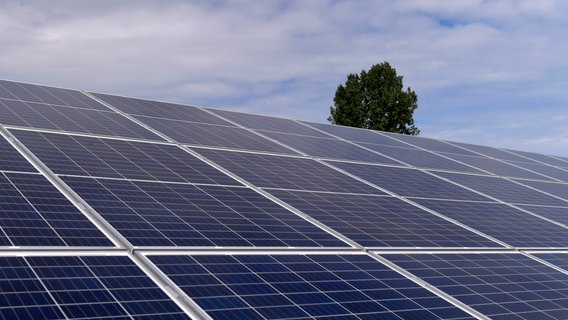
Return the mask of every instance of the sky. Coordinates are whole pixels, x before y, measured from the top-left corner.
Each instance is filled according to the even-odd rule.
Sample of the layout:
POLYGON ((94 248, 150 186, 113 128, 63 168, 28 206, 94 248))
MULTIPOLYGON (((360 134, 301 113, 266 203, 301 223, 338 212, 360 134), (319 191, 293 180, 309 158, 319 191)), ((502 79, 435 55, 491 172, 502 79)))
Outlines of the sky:
POLYGON ((418 94, 418 108, 414 114, 415 125, 421 130, 421 136, 564 156, 568 156, 568 18, 568 2, 561 0, 436 0, 310 1, 134 0, 130 1, 102 0, 0 0, 0 78, 11 80, 227 109, 325 123, 338 85, 344 83, 348 74, 368 70, 372 65, 387 61, 403 76, 404 85, 418 94))

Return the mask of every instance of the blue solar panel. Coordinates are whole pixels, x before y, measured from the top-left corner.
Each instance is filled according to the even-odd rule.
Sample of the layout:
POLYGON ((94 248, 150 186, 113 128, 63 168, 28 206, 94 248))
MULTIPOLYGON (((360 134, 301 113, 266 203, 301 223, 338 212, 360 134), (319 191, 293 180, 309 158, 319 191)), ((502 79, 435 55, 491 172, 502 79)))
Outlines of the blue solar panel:
POLYGON ((481 171, 474 168, 443 157, 433 153, 418 149, 412 148, 404 148, 364 143, 357 143, 363 146, 405 163, 419 168, 436 169, 456 171, 478 173, 482 173, 481 171))
POLYGON ((151 260, 160 267, 165 274, 177 284, 214 319, 471 319, 468 314, 369 257, 364 255, 235 255, 195 256, 151 256, 151 260))
POLYGON ((515 165, 535 172, 548 177, 556 179, 560 181, 568 182, 568 168, 552 167, 554 166, 546 165, 528 163, 508 162, 515 165))
POLYGON ((2 137, 0 135, 0 171, 6 171, 29 172, 37 172, 37 170, 13 147, 2 137))
POLYGON ((421 148, 432 151, 439 152, 456 154, 467 155, 477 155, 472 152, 446 142, 434 139, 412 136, 408 135, 398 134, 387 132, 380 132, 380 134, 391 137, 397 140, 402 141, 421 148))
POLYGON ((239 149, 283 153, 294 154, 296 153, 289 149, 247 130, 232 126, 223 126, 166 119, 136 116, 137 119, 180 143, 185 144, 239 149))
POLYGON ((163 140, 163 139, 132 121, 117 113, 110 111, 105 111, 77 108, 55 106, 44 104, 18 101, 4 100, 0 100, 0 122, 6 125, 27 127, 41 129, 48 129, 72 132, 86 133, 106 135, 112 135, 142 139, 163 140))
POLYGON ((77 175, 165 181, 203 183, 214 183, 234 185, 240 184, 221 172, 176 146, 138 142, 67 135, 13 130, 14 134, 41 160, 57 174, 77 175))
POLYGON ((346 244, 259 194, 247 188, 160 183, 64 177, 64 181, 69 185, 134 245, 139 246, 244 246, 345 247, 346 244))
POLYGON ((329 138, 329 135, 292 120, 259 115, 236 112, 217 109, 207 109, 210 111, 247 128, 257 130, 277 132, 295 134, 307 136, 329 138))
POLYGON ((339 140, 304 136, 269 132, 264 132, 263 134, 284 144, 309 155, 322 158, 338 159, 342 159, 386 164, 401 165, 401 163, 378 154, 364 149, 347 142, 339 140))
POLYGON ((290 189, 339 192, 385 194, 380 191, 315 161, 311 159, 236 152, 202 149, 196 150, 201 154, 258 187, 290 189))
POLYGON ((542 175, 502 162, 497 160, 485 157, 477 156, 467 156, 461 155, 447 154, 446 156, 453 159, 467 164, 494 174, 499 176, 510 177, 524 178, 529 179, 548 180, 550 181, 551 179, 542 175))
POLYGON ((96 93, 91 93, 96 97, 102 100, 125 113, 133 115, 137 115, 176 120, 183 120, 192 122, 232 126, 232 124, 218 117, 196 107, 185 105, 139 99, 135 98, 96 93))
POLYGON ((173 303, 128 257, 118 256, 60 257, 36 257, 0 257, 0 298, 3 302, 0 306, 0 318, 5 319, 169 319, 189 319, 178 306, 173 303))
POLYGON ((423 172, 413 169, 400 168, 337 162, 329 162, 339 168, 364 179, 374 184, 384 188, 401 196, 431 198, 465 200, 487 200, 487 198, 423 172))
POLYGON ((546 253, 533 253, 532 255, 543 260, 556 266, 562 268, 567 271, 568 271, 568 253, 564 252, 550 252, 546 253))
POLYGON ((510 245, 518 247, 563 247, 568 245, 567 229, 503 204, 484 202, 465 202, 416 199, 416 202, 426 207, 504 242, 510 245))
POLYGON ((77 107, 98 110, 103 110, 108 111, 109 109, 105 106, 90 98, 80 91, 74 90, 51 87, 0 80, 0 98, 4 98, 32 102, 44 103, 54 105, 77 107))
POLYGON ((496 253, 492 254, 409 254, 383 255, 388 259, 446 293, 469 305, 492 319, 566 319, 568 315, 568 275, 560 272, 526 256, 520 254, 506 253, 496 253))
MULTIPOLYGON (((519 180, 519 182, 523 184, 534 188, 555 196, 559 197, 568 201, 568 187, 568 183, 553 183, 537 181, 533 181, 519 180)), ((563 204, 568 207, 568 202, 563 204)))
POLYGON ((336 194, 309 192, 298 192, 279 190, 269 190, 270 193, 342 234, 366 247, 498 247, 498 244, 412 205, 392 197, 345 194, 336 194))
POLYGON ((478 176, 440 172, 436 174, 455 182, 478 191, 495 198, 509 203, 522 204, 551 205, 557 205, 561 206, 566 205, 567 202, 546 195, 540 192, 536 191, 515 183, 498 177, 484 176, 478 176))
POLYGON ((114 246, 105 236, 53 186, 41 175, 32 174, 0 173, 0 227, 2 234, 0 245, 5 246, 13 245, 18 246, 114 246))
POLYGON ((560 167, 564 168, 568 168, 568 159, 560 157, 555 157, 542 154, 520 151, 506 150, 522 157, 522 162, 529 163, 535 163, 537 162, 560 167), (532 160, 525 159, 529 158, 532 160))
POLYGON ((404 147, 408 147, 408 145, 393 139, 384 136, 377 133, 376 131, 344 126, 333 125, 309 122, 302 121, 302 122, 312 127, 323 131, 340 138, 351 141, 356 142, 362 142, 393 146, 404 147))
POLYGON ((451 142, 456 145, 467 149, 486 156, 497 159, 509 161, 525 162, 530 163, 535 163, 537 162, 520 156, 508 151, 495 148, 487 146, 476 145, 464 143, 451 142))
POLYGON ((519 206, 522 208, 533 213, 538 215, 568 226, 568 207, 559 207, 537 206, 519 206))

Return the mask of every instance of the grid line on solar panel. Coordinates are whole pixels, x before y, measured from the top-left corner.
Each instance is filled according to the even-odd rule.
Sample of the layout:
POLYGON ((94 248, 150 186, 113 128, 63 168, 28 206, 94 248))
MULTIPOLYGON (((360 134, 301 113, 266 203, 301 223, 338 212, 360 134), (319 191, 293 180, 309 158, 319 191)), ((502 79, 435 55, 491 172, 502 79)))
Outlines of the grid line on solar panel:
POLYGON ((206 158, 247 181, 253 185, 259 187, 288 189, 358 193, 385 194, 379 190, 335 170, 312 159, 297 157, 271 155, 208 149, 195 149, 194 150, 206 158))
POLYGON ((30 84, 0 80, 0 98, 4 98, 8 99, 43 103, 54 105, 84 108, 98 110, 109 111, 109 109, 103 105, 90 98, 80 91, 68 89, 30 84))
POLYGON ((443 200, 413 199, 416 203, 459 222, 510 245, 516 247, 564 247, 568 246, 567 229, 558 225, 504 204, 487 202, 447 201, 443 200))
POLYGON ((334 318, 349 319, 411 319, 467 319, 472 318, 468 314, 366 255, 256 255, 204 256, 195 255, 191 256, 149 256, 162 271, 211 316, 216 319, 296 319, 330 319, 334 318))
POLYGON ((4 100, 0 99, 0 121, 7 126, 11 126, 28 127, 38 129, 46 129, 73 132, 126 137, 153 140, 163 140, 162 138, 127 118, 110 110, 103 111, 61 106, 54 106, 46 104, 4 100))
POLYGON ((560 199, 535 190, 510 180, 499 177, 462 174, 443 172, 435 172, 436 175, 477 191, 488 196, 503 202, 515 204, 551 205, 565 206, 567 202, 560 199))
POLYGON ((226 185, 240 185, 238 182, 190 154, 181 148, 173 145, 130 141, 122 140, 37 132, 17 130, 12 130, 13 134, 46 165, 56 174, 150 180, 181 182, 216 183, 226 185))
POLYGON ((166 119, 177 120, 183 120, 189 122, 207 124, 212 124, 228 126, 233 126, 232 124, 198 107, 173 103, 140 99, 136 98, 96 93, 90 93, 90 94, 117 109, 127 114, 166 119))
POLYGON ((522 254, 509 253, 459 254, 381 254, 388 260, 480 312, 494 319, 566 319, 568 307, 568 275, 543 264, 522 254))
POLYGON ((206 185, 173 184, 169 183, 63 177, 64 181, 119 232, 135 246, 190 246, 201 247, 205 246, 286 247, 347 247, 345 243, 247 187, 229 187, 206 185))
POLYGON ((297 135, 278 133, 262 132, 262 134, 267 136, 308 155, 322 158, 343 159, 366 162, 388 164, 397 165, 401 165, 400 162, 368 150, 354 144, 340 140, 325 138, 321 138, 297 135))
POLYGON ((0 273, 5 276, 0 279, 14 284, 19 282, 19 286, 4 286, 0 296, 7 304, 8 308, 0 307, 0 318, 5 319, 107 319, 189 319, 177 305, 148 277, 127 257, 123 256, 55 256, 51 257, 41 256, 32 257, 0 257, 0 273))
POLYGON ((385 166, 360 164, 334 161, 328 161, 331 165, 368 181, 399 196, 407 197, 445 199, 468 200, 474 200, 483 201, 488 198, 419 170, 408 168, 389 167, 385 166))
POLYGON ((337 232, 366 247, 501 247, 496 243, 419 208, 394 197, 347 194, 325 193, 277 190, 267 190, 268 192, 337 232))
POLYGON ((3 137, 2 132, 3 128, 0 128, 0 171, 28 172, 38 172, 22 155, 3 137))
POLYGON ((191 145, 216 147, 279 153, 296 154, 294 151, 244 128, 233 126, 226 126, 210 124, 194 123, 180 120, 176 120, 138 116, 133 117, 146 125, 164 134, 179 143, 191 145))
POLYGON ((42 175, 33 174, 0 173, 0 189, 2 196, 0 200, 0 224, 9 241, 2 240, 1 245, 30 246, 91 246, 96 247, 113 246, 112 242, 92 223, 46 179, 42 175))

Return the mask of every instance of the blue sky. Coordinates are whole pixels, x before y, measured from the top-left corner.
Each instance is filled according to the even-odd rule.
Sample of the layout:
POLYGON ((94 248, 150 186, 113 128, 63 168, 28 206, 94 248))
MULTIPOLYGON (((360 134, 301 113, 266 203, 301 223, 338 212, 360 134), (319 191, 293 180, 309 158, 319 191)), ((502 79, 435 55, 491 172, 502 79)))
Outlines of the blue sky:
POLYGON ((35 1, 22 0, 0 2, 0 78, 244 111, 326 123, 335 90, 349 73, 356 73, 387 60, 419 96, 419 107, 413 116, 422 136, 568 156, 568 43, 565 39, 568 32, 568 2, 557 0, 471 0, 449 1, 433 0, 377 1, 203 1, 157 1, 71 0, 35 1))

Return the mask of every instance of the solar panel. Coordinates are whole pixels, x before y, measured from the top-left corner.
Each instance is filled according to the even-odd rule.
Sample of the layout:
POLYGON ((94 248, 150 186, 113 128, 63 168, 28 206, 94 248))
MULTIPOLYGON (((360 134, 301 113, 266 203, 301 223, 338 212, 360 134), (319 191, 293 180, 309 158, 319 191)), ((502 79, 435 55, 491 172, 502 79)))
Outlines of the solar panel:
POLYGON ((383 194, 382 192, 361 182, 347 176, 311 159, 237 152, 203 149, 196 150, 202 155, 241 177, 258 187, 288 189, 338 192, 383 194))
POLYGON ((98 93, 92 93, 92 95, 102 100, 125 113, 135 115, 176 120, 182 120, 192 122, 208 124, 215 124, 228 126, 232 126, 232 124, 199 108, 185 105, 139 99, 135 98, 118 96, 98 93))
POLYGON ((67 256, 51 257, 35 256, 33 257, 0 257, 0 282, 2 288, 0 298, 3 302, 0 306, 0 318, 5 319, 149 319, 190 319, 171 299, 126 256, 67 256))
POLYGON ((215 246, 320 247, 346 247, 345 243, 248 188, 213 186, 202 186, 131 181, 64 177, 64 181, 69 185, 132 243, 137 246, 215 246))
POLYGON ((0 135, 0 171, 5 171, 28 172, 37 172, 35 168, 13 147, 2 137, 0 135))
POLYGON ((264 131, 268 131, 293 134, 307 136, 329 138, 329 135, 292 120, 259 115, 236 112, 211 108, 208 110, 223 117, 247 128, 264 131))
POLYGON ((546 253, 533 253, 532 255, 536 257, 563 269, 568 271, 568 254, 565 252, 550 252, 546 253))
POLYGON ((57 134, 13 130, 14 135, 20 140, 41 160, 57 174, 149 180, 202 183, 213 183, 233 185, 240 185, 236 181, 176 146, 119 140, 57 134))
POLYGON ((408 145, 398 141, 379 134, 375 131, 351 127, 332 125, 302 121, 302 123, 309 125, 309 126, 328 133, 332 135, 349 141, 358 142, 374 143, 374 144, 394 146, 401 147, 408 147, 408 145))
POLYGON ((540 216, 547 218, 554 221, 568 226, 568 207, 559 207, 537 206, 519 206, 522 208, 540 216))
POLYGON ((335 230, 337 232, 366 247, 498 247, 498 244, 428 212, 393 197, 346 194, 336 194, 312 192, 299 192, 280 190, 270 190, 269 192, 273 195, 335 230))
POLYGON ((522 156, 524 159, 529 158, 533 160, 529 161, 527 160, 523 161, 533 163, 536 161, 546 164, 554 166, 558 166, 564 168, 568 168, 568 159, 560 157, 554 157, 546 155, 533 153, 529 152, 520 151, 506 150, 512 153, 522 156))
POLYGON ((515 247, 563 247, 568 246, 567 229, 526 213, 503 204, 486 202, 466 202, 419 199, 415 199, 416 202, 426 207, 475 229, 515 247))
POLYGON ((459 184, 468 187, 505 202, 519 204, 553 205, 557 205, 561 206, 566 205, 567 202, 547 195, 543 193, 530 189, 514 182, 497 177, 468 175, 440 172, 436 174, 446 178, 459 184))
POLYGON ((150 256, 151 260, 169 277, 215 319, 400 319, 471 319, 468 314, 369 257, 364 255, 224 255, 204 256, 195 255, 191 256, 150 256))
MULTIPOLYGON (((523 180, 518 182, 523 184, 539 190, 547 193, 561 198, 568 201, 568 183, 555 183, 540 181, 527 181, 523 180)), ((568 206, 568 205, 568 204, 564 204, 568 206)))
POLYGON ((34 174, 0 173, 0 231, 0 246, 113 246, 112 242, 108 239, 76 208, 49 182, 42 175, 34 174))
POLYGON ((568 168, 563 168, 565 169, 555 167, 548 165, 543 165, 537 164, 527 163, 509 162, 515 165, 532 171, 551 178, 561 181, 568 182, 568 168))
POLYGON ((72 132, 97 134, 104 135, 112 135, 142 139, 159 140, 164 140, 153 133, 121 115, 111 111, 102 111, 89 109, 55 106, 46 104, 18 101, 4 100, 0 100, 0 115, 2 116, 1 123, 10 126, 19 126, 40 129, 45 129, 58 130, 72 132))
POLYGON ((293 151, 254 133, 241 128, 230 126, 224 126, 196 123, 192 123, 184 121, 144 117, 136 116, 137 119, 183 144, 229 148, 270 152, 296 154, 293 151))
POLYGON ((311 156, 323 158, 352 160, 366 162, 370 162, 386 164, 401 165, 401 163, 373 152, 369 151, 350 143, 343 141, 334 139, 318 138, 305 136, 268 132, 264 132, 263 134, 284 144, 311 156))
POLYGON ((414 136, 399 134, 392 133, 388 132, 380 132, 380 134, 391 137, 397 140, 405 142, 411 145, 426 149, 427 150, 438 152, 465 155, 477 155, 472 152, 446 142, 434 139, 414 136))
POLYGON ((400 196, 465 200, 487 200, 487 198, 428 174, 415 169, 411 169, 392 167, 388 167, 360 164, 337 162, 329 162, 339 168, 364 179, 372 183, 388 190, 400 196))
POLYGON ((511 161, 531 163, 536 163, 536 161, 522 157, 511 152, 504 150, 498 149, 493 147, 477 145, 462 143, 453 142, 451 143, 461 147, 489 157, 502 160, 511 161))
POLYGON ((509 253, 465 254, 406 254, 384 255, 384 257, 445 292, 474 308, 492 319, 565 319, 568 311, 568 275, 545 265, 521 254, 509 253))

